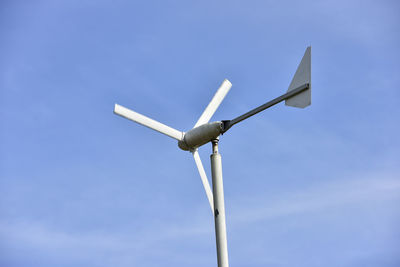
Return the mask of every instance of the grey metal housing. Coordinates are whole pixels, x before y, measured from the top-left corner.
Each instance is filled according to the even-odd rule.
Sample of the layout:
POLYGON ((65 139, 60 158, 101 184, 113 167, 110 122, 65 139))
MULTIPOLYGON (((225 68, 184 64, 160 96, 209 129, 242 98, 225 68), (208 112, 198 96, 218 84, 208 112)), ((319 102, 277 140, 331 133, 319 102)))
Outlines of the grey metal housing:
POLYGON ((185 134, 183 140, 178 142, 178 146, 183 150, 192 150, 205 144, 218 137, 221 133, 223 129, 223 123, 220 121, 216 121, 218 122, 207 123, 192 129, 185 134))

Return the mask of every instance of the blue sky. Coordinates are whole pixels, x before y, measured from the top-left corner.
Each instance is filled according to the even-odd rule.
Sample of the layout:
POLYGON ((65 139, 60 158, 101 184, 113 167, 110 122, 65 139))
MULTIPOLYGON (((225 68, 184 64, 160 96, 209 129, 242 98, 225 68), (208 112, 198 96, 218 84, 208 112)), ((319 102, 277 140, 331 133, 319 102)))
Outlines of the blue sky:
MULTIPOLYGON (((285 92, 307 46, 312 45, 312 105, 305 109, 296 109, 280 104, 235 126, 221 138, 220 146, 223 162, 229 257, 231 266, 400 266, 400 157, 399 153, 400 75, 400 5, 396 1, 65 1, 5 1, 0 6, 0 266, 217 266, 213 220, 192 156, 178 148, 175 140, 114 115, 113 106, 118 103, 182 131, 187 131, 194 125, 225 77, 234 85, 211 120, 231 119, 285 92)), ((208 175, 211 145, 206 145, 199 150, 208 175)))

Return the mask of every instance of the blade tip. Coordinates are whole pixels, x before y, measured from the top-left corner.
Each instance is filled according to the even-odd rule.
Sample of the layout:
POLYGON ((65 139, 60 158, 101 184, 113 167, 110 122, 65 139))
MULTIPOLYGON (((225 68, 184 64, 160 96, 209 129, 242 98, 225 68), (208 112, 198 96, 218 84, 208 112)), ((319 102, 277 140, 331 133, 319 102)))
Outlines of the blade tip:
POLYGON ((232 85, 232 84, 226 77, 223 82, 224 83, 231 87, 232 85))
POLYGON ((122 111, 123 111, 124 107, 118 104, 114 104, 114 108, 113 113, 119 115, 121 115, 122 111))

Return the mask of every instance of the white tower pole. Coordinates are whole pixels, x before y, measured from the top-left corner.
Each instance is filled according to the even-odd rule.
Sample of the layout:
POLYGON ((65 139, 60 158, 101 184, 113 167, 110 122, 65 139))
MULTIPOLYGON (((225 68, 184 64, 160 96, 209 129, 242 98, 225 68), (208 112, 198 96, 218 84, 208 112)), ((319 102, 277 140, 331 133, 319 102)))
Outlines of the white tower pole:
POLYGON ((221 156, 218 152, 218 139, 214 139, 212 142, 212 148, 213 152, 210 157, 211 161, 212 181, 214 201, 214 215, 215 223, 216 243, 217 251, 218 267, 229 267, 228 258, 226 227, 225 215, 224 196, 223 186, 222 169, 221 156))

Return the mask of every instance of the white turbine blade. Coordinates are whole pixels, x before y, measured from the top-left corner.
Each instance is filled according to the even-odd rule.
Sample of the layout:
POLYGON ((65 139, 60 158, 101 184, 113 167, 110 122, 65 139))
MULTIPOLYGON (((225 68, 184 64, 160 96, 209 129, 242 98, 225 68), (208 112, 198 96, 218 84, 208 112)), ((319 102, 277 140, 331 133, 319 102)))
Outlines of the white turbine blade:
POLYGON ((213 214, 214 214, 213 194, 209 183, 203 166, 198 152, 197 149, 192 152, 195 161, 201 178, 207 197, 213 214))
POLYGON ((194 128, 203 124, 207 123, 215 112, 229 91, 231 89, 232 85, 229 80, 225 79, 215 94, 213 98, 204 111, 195 125, 194 128))
POLYGON ((114 111, 114 113, 128 119, 138 123, 149 128, 159 132, 175 139, 179 141, 183 139, 184 133, 177 130, 161 123, 147 117, 117 104, 115 104, 114 111))

